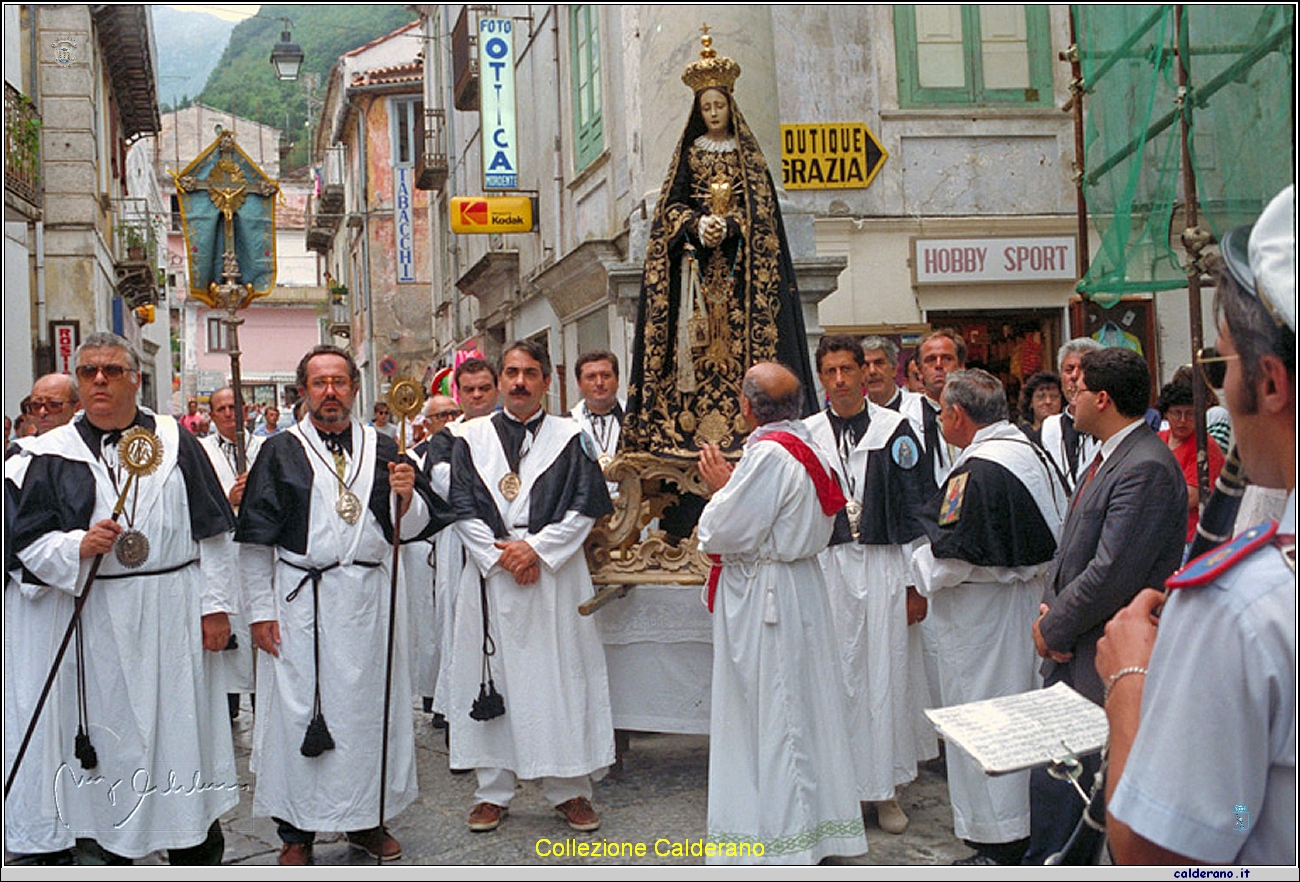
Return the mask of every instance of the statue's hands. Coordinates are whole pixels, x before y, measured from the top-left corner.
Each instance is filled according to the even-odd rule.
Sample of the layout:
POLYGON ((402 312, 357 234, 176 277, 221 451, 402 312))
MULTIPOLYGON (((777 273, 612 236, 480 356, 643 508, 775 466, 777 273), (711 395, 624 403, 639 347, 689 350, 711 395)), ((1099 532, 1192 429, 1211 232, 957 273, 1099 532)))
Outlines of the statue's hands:
POLYGON ((701 241, 707 248, 717 248, 725 238, 727 228, 726 218, 715 215, 707 215, 700 218, 698 225, 698 234, 701 241))

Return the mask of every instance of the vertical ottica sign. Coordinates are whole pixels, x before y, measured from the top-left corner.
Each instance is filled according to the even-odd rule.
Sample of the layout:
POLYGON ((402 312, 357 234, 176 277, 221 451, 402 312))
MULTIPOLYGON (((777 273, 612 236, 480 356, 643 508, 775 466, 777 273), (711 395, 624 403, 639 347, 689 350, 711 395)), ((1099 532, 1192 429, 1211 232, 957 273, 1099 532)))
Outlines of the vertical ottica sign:
POLYGON ((510 190, 518 188, 514 64, 511 20, 504 18, 484 18, 479 20, 480 103, 483 153, 483 168, 484 190, 510 190))

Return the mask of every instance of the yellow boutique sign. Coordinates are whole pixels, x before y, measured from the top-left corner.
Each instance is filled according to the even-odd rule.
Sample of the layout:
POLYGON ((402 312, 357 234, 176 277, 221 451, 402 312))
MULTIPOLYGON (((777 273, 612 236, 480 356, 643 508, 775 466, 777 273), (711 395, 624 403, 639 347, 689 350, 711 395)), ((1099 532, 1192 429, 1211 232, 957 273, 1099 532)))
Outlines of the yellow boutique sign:
POLYGON ((888 155, 872 132, 863 123, 822 123, 781 125, 783 187, 788 190, 865 188, 869 185, 883 164, 888 155))

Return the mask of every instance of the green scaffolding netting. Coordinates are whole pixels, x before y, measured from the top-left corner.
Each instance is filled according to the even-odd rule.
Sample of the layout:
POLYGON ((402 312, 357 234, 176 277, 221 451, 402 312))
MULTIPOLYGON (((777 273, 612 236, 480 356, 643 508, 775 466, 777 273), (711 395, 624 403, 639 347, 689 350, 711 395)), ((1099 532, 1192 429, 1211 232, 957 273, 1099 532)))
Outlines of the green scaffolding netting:
POLYGON ((1175 212, 1184 205, 1180 113, 1186 115, 1201 225, 1217 236, 1236 225, 1250 223, 1273 195, 1293 180, 1295 158, 1294 107, 1294 8, 1288 5, 1214 5, 1181 7, 1181 28, 1173 5, 1073 6, 1085 97, 1085 152, 1084 191, 1088 214, 1101 242, 1077 290, 1106 306, 1114 305, 1124 294, 1186 288, 1187 275, 1171 245, 1182 231, 1170 229, 1175 212), (1176 52, 1183 56, 1188 72, 1188 95, 1180 101, 1176 52))

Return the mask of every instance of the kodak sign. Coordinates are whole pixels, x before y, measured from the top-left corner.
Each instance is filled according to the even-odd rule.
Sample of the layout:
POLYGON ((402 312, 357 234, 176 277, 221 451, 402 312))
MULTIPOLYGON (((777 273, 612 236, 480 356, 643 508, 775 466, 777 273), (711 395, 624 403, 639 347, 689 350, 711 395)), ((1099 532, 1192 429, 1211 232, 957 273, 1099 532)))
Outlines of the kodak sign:
POLYGON ((522 233, 534 231, 536 214, 534 197, 520 196, 480 196, 476 197, 453 197, 450 203, 451 225, 453 232, 461 234, 522 233))

